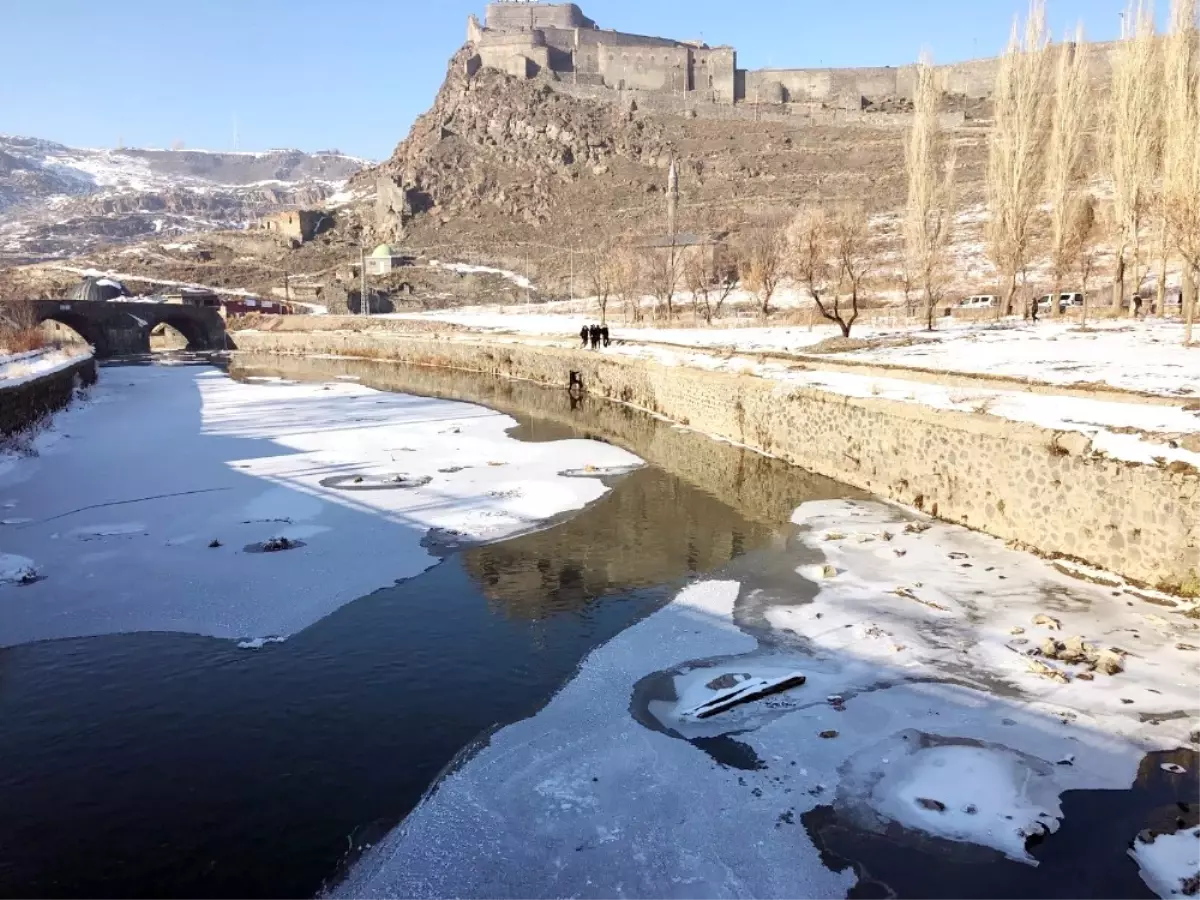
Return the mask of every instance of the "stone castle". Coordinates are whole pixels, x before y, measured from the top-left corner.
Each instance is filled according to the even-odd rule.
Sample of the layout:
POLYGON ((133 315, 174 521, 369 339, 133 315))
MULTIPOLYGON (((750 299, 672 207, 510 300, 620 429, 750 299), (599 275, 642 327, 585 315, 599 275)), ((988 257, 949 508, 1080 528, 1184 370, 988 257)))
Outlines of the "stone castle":
MULTIPOLYGON (((622 91, 634 91, 725 104, 751 103, 760 104, 817 103, 841 109, 861 109, 868 100, 911 97, 914 66, 843 69, 819 68, 749 70, 738 68, 736 48, 725 46, 711 47, 699 41, 683 41, 602 29, 574 3, 548 3, 508 0, 488 4, 483 25, 474 15, 468 17, 467 41, 473 52, 468 63, 468 74, 486 66, 524 79, 545 72, 553 73, 563 82, 622 91)), ((988 97, 995 77, 996 59, 986 59, 940 67, 945 92, 973 98, 988 97)))

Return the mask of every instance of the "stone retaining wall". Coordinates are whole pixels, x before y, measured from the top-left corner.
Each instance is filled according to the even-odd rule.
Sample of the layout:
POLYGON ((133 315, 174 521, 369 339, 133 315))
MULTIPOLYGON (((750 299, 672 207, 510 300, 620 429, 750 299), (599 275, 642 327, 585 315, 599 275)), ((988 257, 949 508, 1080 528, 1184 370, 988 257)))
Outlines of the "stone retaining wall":
POLYGON ((0 435, 5 436, 23 431, 44 417, 66 406, 72 399, 77 377, 83 385, 93 385, 98 377, 94 357, 88 356, 67 367, 41 377, 10 387, 0 389, 0 435))
POLYGON ((474 371, 566 387, 570 370, 580 371, 586 391, 654 412, 709 434, 742 443, 807 469, 1044 553, 1077 559, 1138 581, 1175 590, 1194 590, 1200 565, 1200 476, 1191 467, 1138 465, 1092 455, 1090 441, 1076 432, 1058 432, 986 415, 930 409, 918 405, 875 398, 852 398, 754 377, 692 369, 579 350, 409 336, 344 333, 239 333, 238 348, 256 352, 341 354, 474 371))

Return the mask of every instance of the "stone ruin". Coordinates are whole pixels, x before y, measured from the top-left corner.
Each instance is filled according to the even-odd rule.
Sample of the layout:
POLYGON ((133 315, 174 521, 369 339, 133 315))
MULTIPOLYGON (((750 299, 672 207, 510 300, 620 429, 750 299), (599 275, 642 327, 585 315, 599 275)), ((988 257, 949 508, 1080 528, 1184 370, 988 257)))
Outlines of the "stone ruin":
MULTIPOLYGON (((621 91, 637 91, 677 98, 691 110, 697 101, 730 104, 818 104, 836 109, 862 110, 911 100, 916 66, 851 68, 738 69, 736 49, 729 46, 711 47, 702 42, 633 34, 601 28, 575 4, 509 1, 488 3, 483 24, 472 14, 468 19, 467 40, 471 53, 466 63, 469 76, 485 66, 525 79, 549 72, 565 83, 621 91)), ((973 100, 990 97, 998 60, 983 59, 939 67, 945 93, 973 100)), ((1094 54, 1098 76, 1107 68, 1107 53, 1094 54)))

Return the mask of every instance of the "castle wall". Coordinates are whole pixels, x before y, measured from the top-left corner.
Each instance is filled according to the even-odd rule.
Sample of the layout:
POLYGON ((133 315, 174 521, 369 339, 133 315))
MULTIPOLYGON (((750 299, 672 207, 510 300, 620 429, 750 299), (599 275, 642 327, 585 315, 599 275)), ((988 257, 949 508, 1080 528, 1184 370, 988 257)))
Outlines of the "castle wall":
POLYGON ((737 97, 735 81, 736 67, 736 50, 728 47, 710 48, 699 48, 692 50, 692 78, 694 91, 711 92, 718 102, 733 103, 737 97))
POLYGON ((497 30, 518 30, 536 28, 558 28, 563 29, 586 28, 595 28, 595 23, 584 15, 580 7, 573 3, 547 5, 527 3, 501 2, 488 3, 485 16, 486 28, 497 30))
POLYGON ((482 65, 524 78, 531 77, 544 68, 550 68, 550 49, 546 45, 544 34, 539 30, 512 33, 504 33, 485 31, 475 46, 482 65))
POLYGON ((691 51, 689 47, 667 48, 662 47, 632 48, 601 45, 599 64, 605 85, 611 88, 683 93, 691 90, 691 51))
MULTIPOLYGON (((737 70, 736 50, 728 47, 702 47, 665 38, 600 29, 574 4, 540 4, 498 2, 488 5, 484 30, 472 16, 468 23, 468 37, 480 48, 481 64, 516 74, 534 74, 541 69, 574 74, 574 83, 670 94, 694 92, 718 103, 747 102, 771 105, 817 103, 846 113, 863 109, 863 99, 876 100, 888 97, 912 98, 916 66, 737 70)), ((938 66, 945 92, 983 99, 991 95, 999 59, 990 58, 938 66)), ((1109 56, 1112 44, 1094 44, 1090 64, 1093 81, 1105 78, 1111 71, 1109 56)))

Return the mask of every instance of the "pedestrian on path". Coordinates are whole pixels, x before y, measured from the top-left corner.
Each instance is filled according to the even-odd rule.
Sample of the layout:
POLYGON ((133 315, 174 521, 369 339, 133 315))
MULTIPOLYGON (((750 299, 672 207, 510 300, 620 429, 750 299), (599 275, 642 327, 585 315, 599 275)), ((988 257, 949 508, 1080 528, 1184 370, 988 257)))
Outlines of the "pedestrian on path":
POLYGON ((589 337, 589 329, 587 325, 581 326, 580 335, 582 344, 582 348, 586 349, 588 347, 589 337))

